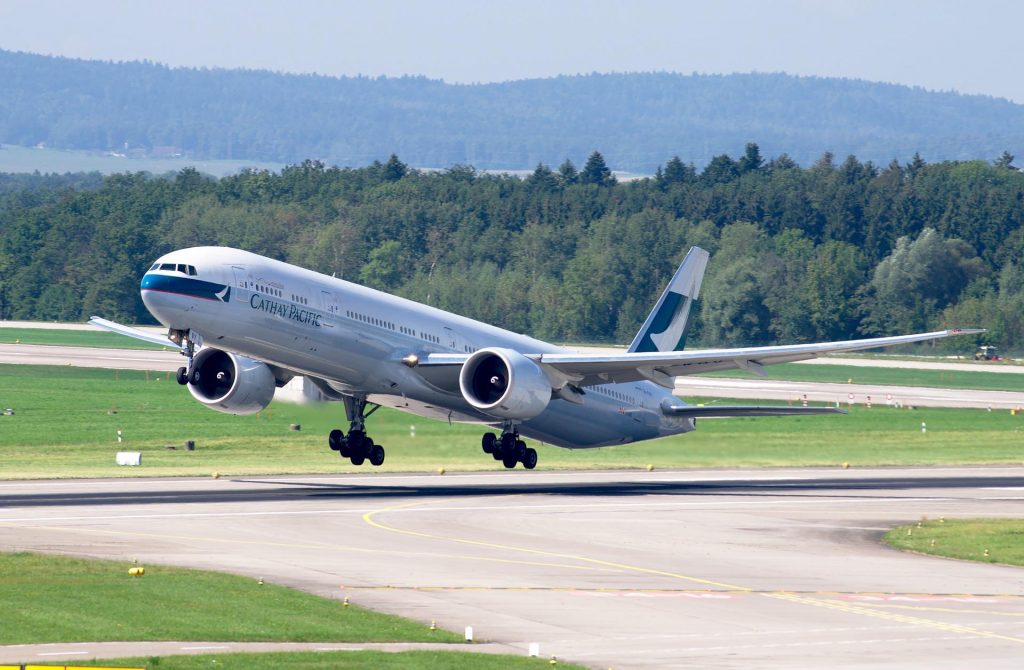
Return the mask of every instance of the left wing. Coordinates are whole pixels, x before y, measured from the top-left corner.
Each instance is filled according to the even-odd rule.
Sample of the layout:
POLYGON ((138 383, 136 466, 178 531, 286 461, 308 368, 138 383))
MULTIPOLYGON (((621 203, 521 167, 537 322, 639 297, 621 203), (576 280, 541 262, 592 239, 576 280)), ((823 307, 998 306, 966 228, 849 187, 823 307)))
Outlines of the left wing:
POLYGON ((811 359, 826 353, 845 352, 940 339, 950 336, 981 333, 984 329, 952 329, 947 330, 900 336, 821 343, 760 347, 641 353, 613 355, 573 354, 542 354, 528 357, 568 378, 578 386, 628 382, 647 379, 670 388, 674 387, 673 377, 736 368, 764 376, 763 366, 811 359))
MULTIPOLYGON (((552 353, 536 354, 523 354, 541 366, 553 381, 554 390, 560 390, 566 383, 577 387, 644 380, 653 381, 667 388, 674 388, 674 377, 728 369, 742 369, 761 376, 765 375, 763 366, 812 359, 827 353, 845 352, 933 340, 952 336, 982 333, 984 329, 952 329, 940 331, 899 336, 821 343, 703 350, 608 354, 552 353)), ((445 354, 437 353, 402 360, 412 367, 416 367, 423 377, 441 387, 457 388, 458 369, 469 357, 465 354, 445 354)))

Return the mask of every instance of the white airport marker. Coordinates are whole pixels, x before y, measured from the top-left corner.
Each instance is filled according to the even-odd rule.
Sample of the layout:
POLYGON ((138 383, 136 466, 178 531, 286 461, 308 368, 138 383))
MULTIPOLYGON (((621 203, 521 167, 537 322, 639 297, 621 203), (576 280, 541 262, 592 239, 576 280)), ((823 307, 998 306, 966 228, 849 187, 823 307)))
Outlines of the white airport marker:
POLYGON ((468 643, 473 641, 473 630, 472 626, 465 626, 465 639, 468 643))
POLYGON ((539 643, 529 643, 528 656, 533 657, 538 657, 540 654, 540 647, 539 643))

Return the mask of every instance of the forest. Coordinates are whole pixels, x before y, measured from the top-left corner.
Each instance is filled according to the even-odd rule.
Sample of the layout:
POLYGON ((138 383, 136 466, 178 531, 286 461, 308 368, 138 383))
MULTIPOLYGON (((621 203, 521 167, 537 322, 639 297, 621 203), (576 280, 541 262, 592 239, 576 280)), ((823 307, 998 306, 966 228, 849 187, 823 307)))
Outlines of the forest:
MULTIPOLYGON (((412 169, 397 156, 359 168, 340 168, 309 160, 276 172, 250 170, 217 180, 190 169, 167 175, 0 175, 0 318, 81 321, 94 314, 125 321, 153 323, 138 297, 140 276, 155 258, 173 249, 199 245, 235 246, 391 292, 534 336, 561 342, 629 342, 689 246, 700 245, 712 253, 690 346, 736 346, 897 334, 955 326, 989 328, 985 340, 1020 352, 1024 333, 1024 177, 1007 152, 992 160, 928 163, 919 157, 881 167, 851 156, 840 162, 827 152, 805 169, 785 155, 764 159, 757 144, 748 144, 743 156, 716 155, 702 171, 674 156, 658 167, 654 178, 616 181, 601 153, 594 151, 581 167, 567 159, 556 167, 541 164, 527 177, 486 174, 466 164, 431 172, 412 169)), ((944 346, 970 350, 979 340, 957 338, 944 346)))
POLYGON ((838 156, 854 155, 881 165, 893 158, 908 162, 916 151, 934 161, 996 156, 1005 149, 1024 156, 1024 106, 1002 99, 855 80, 766 73, 714 75, 655 72, 581 75, 459 86, 421 77, 334 77, 242 70, 173 68, 150 62, 110 63, 0 51, 0 143, 105 152, 129 156, 185 156, 195 159, 240 159, 292 164, 313 157, 331 165, 359 167, 395 152, 409 165, 435 168, 468 163, 480 169, 519 170, 544 162, 553 166, 568 156, 580 164, 597 147, 616 170, 648 176, 672 154, 703 169, 716 154, 740 152, 747 141, 756 138, 766 155, 789 154, 799 165, 810 166, 826 148, 838 156))

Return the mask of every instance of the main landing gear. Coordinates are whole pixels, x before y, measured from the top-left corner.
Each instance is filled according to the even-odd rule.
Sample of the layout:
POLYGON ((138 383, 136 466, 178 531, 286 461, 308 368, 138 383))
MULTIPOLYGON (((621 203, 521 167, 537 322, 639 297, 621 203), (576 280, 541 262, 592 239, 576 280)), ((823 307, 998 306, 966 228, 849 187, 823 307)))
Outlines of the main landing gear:
POLYGON ((378 409, 380 405, 374 405, 367 413, 366 408, 368 403, 365 398, 346 396, 345 401, 347 415, 351 423, 349 431, 347 435, 339 429, 335 429, 330 432, 328 440, 329 446, 333 451, 337 451, 342 458, 347 458, 356 466, 362 465, 367 459, 373 466, 379 466, 385 461, 385 452, 383 447, 374 443, 372 439, 365 433, 365 419, 378 409))
POLYGON ((531 470, 536 467, 538 460, 538 455, 535 449, 528 447, 524 441, 520 439, 514 425, 508 424, 503 427, 501 438, 490 432, 484 434, 482 440, 482 448, 484 452, 491 455, 496 460, 500 460, 507 469, 514 469, 517 463, 522 463, 526 469, 531 470))

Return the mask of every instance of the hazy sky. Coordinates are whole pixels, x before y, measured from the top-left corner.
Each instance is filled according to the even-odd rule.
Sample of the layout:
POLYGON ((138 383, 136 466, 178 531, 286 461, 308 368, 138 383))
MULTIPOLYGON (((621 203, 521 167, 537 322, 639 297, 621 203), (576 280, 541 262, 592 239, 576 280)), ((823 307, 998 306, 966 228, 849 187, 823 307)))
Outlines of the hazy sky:
POLYGON ((285 3, 247 0, 0 0, 0 48, 105 60, 151 60, 172 65, 242 67, 336 75, 387 75, 420 74, 453 82, 483 82, 591 72, 656 71, 720 73, 757 71, 858 78, 1005 97, 1024 104, 1024 2, 1017 0, 682 0, 581 1, 535 0, 445 0, 430 2, 367 0, 291 0, 285 3))

